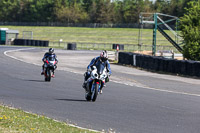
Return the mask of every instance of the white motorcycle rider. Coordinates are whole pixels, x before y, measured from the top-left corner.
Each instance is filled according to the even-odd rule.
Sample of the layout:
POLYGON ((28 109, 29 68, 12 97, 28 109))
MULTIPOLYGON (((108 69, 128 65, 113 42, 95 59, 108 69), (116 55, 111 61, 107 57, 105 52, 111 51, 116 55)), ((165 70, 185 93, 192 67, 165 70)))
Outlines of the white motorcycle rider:
POLYGON ((85 78, 85 80, 83 84, 83 88, 85 88, 86 92, 86 100, 91 101, 89 100, 95 101, 98 94, 99 92, 101 95, 103 86, 105 86, 105 83, 109 81, 109 77, 111 74, 110 64, 109 63, 107 53, 108 52, 104 51, 98 57, 94 58, 88 66, 87 72, 84 74, 85 78))

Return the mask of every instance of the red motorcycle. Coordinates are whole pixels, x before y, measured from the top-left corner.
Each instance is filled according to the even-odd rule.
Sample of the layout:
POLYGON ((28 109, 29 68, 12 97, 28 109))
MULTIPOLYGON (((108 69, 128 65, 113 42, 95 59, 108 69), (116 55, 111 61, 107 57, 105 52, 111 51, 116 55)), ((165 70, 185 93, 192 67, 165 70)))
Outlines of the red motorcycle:
POLYGON ((44 65, 44 75, 45 81, 46 81, 50 82, 51 80, 52 75, 54 74, 54 70, 56 69, 56 61, 54 57, 53 56, 49 56, 44 62, 45 62, 44 65))

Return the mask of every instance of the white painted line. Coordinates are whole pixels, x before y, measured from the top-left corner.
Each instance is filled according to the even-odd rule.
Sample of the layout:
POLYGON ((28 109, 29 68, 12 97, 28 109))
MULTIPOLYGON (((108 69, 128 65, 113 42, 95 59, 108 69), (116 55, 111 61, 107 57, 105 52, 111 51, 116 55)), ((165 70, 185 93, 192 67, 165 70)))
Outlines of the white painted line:
POLYGON ((171 93, 178 94, 186 95, 193 96, 200 97, 200 94, 196 94, 184 92, 174 91, 167 90, 154 88, 150 87, 146 87, 145 89, 153 90, 158 91, 171 93))
POLYGON ((20 51, 27 50, 31 50, 36 48, 25 48, 23 49, 18 49, 5 51, 4 54, 5 55, 9 57, 17 60, 23 62, 36 65, 40 65, 35 63, 25 61, 16 57, 9 55, 8 53, 20 51))

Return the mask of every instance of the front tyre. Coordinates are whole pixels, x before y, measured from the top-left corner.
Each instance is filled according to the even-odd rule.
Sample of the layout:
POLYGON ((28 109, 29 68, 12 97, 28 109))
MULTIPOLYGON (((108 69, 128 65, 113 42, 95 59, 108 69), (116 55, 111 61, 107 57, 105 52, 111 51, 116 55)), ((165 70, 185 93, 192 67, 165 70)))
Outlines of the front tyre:
POLYGON ((97 82, 92 93, 91 99, 94 103, 95 102, 98 94, 99 83, 98 85, 97 82))
POLYGON ((45 81, 46 81, 50 82, 51 80, 51 70, 47 68, 46 71, 45 81))

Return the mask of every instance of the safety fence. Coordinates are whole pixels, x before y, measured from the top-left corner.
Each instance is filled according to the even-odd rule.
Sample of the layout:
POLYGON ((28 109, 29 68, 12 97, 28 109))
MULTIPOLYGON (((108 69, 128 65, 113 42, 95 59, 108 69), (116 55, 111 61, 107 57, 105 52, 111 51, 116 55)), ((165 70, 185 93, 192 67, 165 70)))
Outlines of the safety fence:
MULTIPOLYGON (((70 23, 54 22, 0 22, 0 25, 4 25, 21 26, 48 26, 65 27, 81 27, 98 28, 139 28, 139 23, 126 23, 110 24, 94 23, 70 23)), ((147 24, 147 25, 143 26, 146 28, 152 28, 152 25, 147 24)))
MULTIPOLYGON (((25 39, 15 39, 13 43, 10 44, 21 46, 32 46, 49 47, 56 47, 71 50, 79 50, 83 49, 90 50, 111 50, 109 51, 116 50, 129 52, 136 51, 151 51, 152 49, 152 45, 147 45, 129 44, 120 44, 102 43, 87 43, 63 42, 51 42, 43 40, 25 39)), ((178 52, 173 46, 169 46, 157 45, 157 51, 173 51, 174 53, 178 53, 178 52)))
MULTIPOLYGON (((116 50, 118 45, 119 51, 128 51, 126 52, 135 51, 152 51, 152 45, 146 45, 130 44, 120 44, 104 43, 91 43, 87 42, 83 43, 79 42, 72 42, 74 44, 76 44, 76 49, 81 50, 79 49, 96 50, 116 50)), ((69 43, 71 43, 71 42, 49 42, 49 46, 62 48, 67 49, 69 43)), ((169 50, 174 52, 175 53, 179 53, 175 47, 171 46, 157 45, 157 51, 164 51, 168 50, 169 52, 169 50)))
POLYGON ((120 64, 131 65, 133 66, 142 68, 147 70, 164 72, 176 74, 183 75, 200 77, 200 62, 196 61, 182 60, 169 59, 161 57, 152 56, 139 54, 136 53, 120 52, 118 58, 118 63, 120 64))
MULTIPOLYGON (((106 24, 100 23, 71 23, 55 22, 4 22, 0 21, 0 25, 4 25, 8 26, 6 25, 15 26, 44 26, 61 27, 80 27, 97 28, 140 28, 141 26, 141 24, 137 23, 112 23, 108 24, 104 23, 106 24)), ((144 22, 143 27, 143 29, 152 29, 153 27, 153 25, 151 24, 146 23, 146 25, 144 22)), ((169 25, 172 29, 176 29, 175 26, 176 25, 169 25)), ((161 25, 161 27, 164 29, 168 29, 166 28, 165 27, 161 25)))

